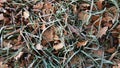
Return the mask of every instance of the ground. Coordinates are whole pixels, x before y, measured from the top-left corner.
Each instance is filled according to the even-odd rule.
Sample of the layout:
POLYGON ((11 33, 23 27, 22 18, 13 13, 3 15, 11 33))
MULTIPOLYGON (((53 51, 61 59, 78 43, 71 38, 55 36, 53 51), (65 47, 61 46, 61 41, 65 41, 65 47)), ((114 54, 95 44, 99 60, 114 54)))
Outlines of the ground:
POLYGON ((88 68, 86 67, 95 68, 120 68, 120 14, 120 8, 119 10, 120 5, 120 1, 118 0, 0 0, 0 68, 58 68, 88 68))

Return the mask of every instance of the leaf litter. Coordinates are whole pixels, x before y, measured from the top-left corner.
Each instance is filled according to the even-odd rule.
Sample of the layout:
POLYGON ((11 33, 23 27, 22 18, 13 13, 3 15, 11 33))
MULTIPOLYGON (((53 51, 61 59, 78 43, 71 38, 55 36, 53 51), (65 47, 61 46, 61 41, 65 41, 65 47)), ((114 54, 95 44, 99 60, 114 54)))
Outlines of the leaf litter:
POLYGON ((119 62, 114 60, 119 60, 120 57, 119 53, 120 49, 120 40, 119 35, 120 37, 120 27, 119 18, 120 18, 118 10, 116 6, 118 2, 115 1, 114 3, 108 1, 102 0, 95 1, 91 0, 86 1, 84 0, 79 1, 77 0, 73 1, 65 0, 66 1, 58 0, 60 1, 54 0, 36 1, 30 0, 32 1, 22 0, 18 1, 6 0, 0 0, 0 59, 2 58, 4 59, 0 62, 0 67, 6 68, 10 67, 13 68, 18 66, 27 68, 28 67, 41 67, 39 68, 48 67, 57 67, 55 66, 71 68, 78 67, 85 67, 83 68, 92 67, 105 67, 107 66, 111 68, 119 67, 119 62), (116 65, 115 63, 111 64, 112 62, 116 62, 116 65), (92 46, 96 45, 96 47, 95 48, 92 46), (23 49, 24 50, 20 51, 22 47, 23 49))

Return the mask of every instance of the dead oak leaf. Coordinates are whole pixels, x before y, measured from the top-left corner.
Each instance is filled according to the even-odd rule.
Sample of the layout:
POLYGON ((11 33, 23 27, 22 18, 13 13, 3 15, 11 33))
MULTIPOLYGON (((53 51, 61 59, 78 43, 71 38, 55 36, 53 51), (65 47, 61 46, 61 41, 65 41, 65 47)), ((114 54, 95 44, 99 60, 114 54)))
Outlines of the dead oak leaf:
POLYGON ((104 34, 105 36, 107 29, 108 31, 108 27, 104 27, 99 30, 97 35, 95 35, 99 38, 101 38, 104 34))

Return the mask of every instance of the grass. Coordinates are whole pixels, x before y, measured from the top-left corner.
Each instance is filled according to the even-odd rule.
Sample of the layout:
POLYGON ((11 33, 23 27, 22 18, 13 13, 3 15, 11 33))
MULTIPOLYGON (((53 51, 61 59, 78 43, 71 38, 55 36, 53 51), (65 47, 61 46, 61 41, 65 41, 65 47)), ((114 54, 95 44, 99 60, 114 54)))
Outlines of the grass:
MULTIPOLYGON (((79 67, 79 65, 83 68, 89 68, 96 67, 94 68, 112 67, 115 63, 108 59, 111 55, 111 54, 105 52, 105 48, 108 47, 109 43, 105 40, 104 42, 101 42, 99 38, 97 38, 93 32, 94 30, 94 25, 88 30, 86 27, 91 24, 91 17, 94 15, 101 15, 101 19, 104 17, 102 16, 105 11, 107 11, 107 8, 103 8, 105 9, 98 11, 100 10, 92 11, 93 7, 98 7, 95 4, 94 0, 89 1, 83 0, 75 0, 63 1, 52 3, 55 7, 56 9, 56 13, 53 13, 51 9, 51 14, 48 13, 50 12, 46 12, 46 14, 42 13, 42 10, 36 11, 36 12, 30 7, 32 6, 39 2, 42 2, 42 0, 31 1, 16 0, 9 2, 8 2, 3 5, 10 8, 7 10, 8 14, 4 13, 4 14, 7 18, 7 14, 9 17, 8 24, 4 21, 0 22, 0 56, 1 60, 3 57, 4 63, 11 67, 15 67, 16 68, 20 67, 25 68, 33 68, 31 67, 40 68, 67 68, 71 67, 74 68, 79 67), (53 49, 52 45, 50 42, 47 46, 49 47, 43 47, 43 49, 41 50, 37 50, 35 46, 36 44, 41 43, 43 37, 43 33, 47 30, 52 27, 53 26, 57 27, 57 32, 55 32, 59 35, 60 41, 64 42, 65 46, 61 49, 57 51, 53 49), (79 3, 86 3, 90 4, 90 9, 88 13, 87 11, 88 16, 86 20, 85 21, 79 20, 77 14, 74 14, 73 11, 72 5, 76 5, 80 10, 79 6, 79 3), (76 43, 80 40, 88 40, 88 42, 86 46, 78 48, 76 47, 76 43), (23 10, 28 10, 30 14, 30 15, 28 19, 24 19, 23 17, 23 13, 20 13, 19 16, 15 16, 21 11, 25 11, 23 10), (68 26, 70 25, 75 26, 76 31, 78 29, 82 31, 78 31, 80 35, 81 36, 77 36, 68 26), (98 55, 93 53, 93 51, 96 51, 100 49, 104 50, 102 51, 102 56, 98 56, 98 55), (41 31, 41 27, 44 22, 40 20, 42 19, 46 22, 46 26, 45 30, 41 31), (20 52, 24 52, 23 53, 18 59, 19 60, 15 60, 15 58, 20 52), (68 35, 64 35, 64 31, 68 31, 68 35), (78 57, 77 60, 72 60, 77 57, 76 56, 78 57), (52 16, 48 19, 47 16, 52 16), (18 42, 22 43, 19 46, 18 42), (15 11, 11 10, 14 9, 15 11), (75 62, 76 64, 72 63, 75 62), (17 7, 17 8, 14 7, 18 6, 17 7), (92 46, 95 45, 95 47, 92 46)), ((110 3, 114 5, 117 8, 118 12, 118 16, 114 21, 113 26, 109 29, 107 35, 109 40, 109 33, 119 25, 119 5, 116 0, 109 0, 105 2, 110 3)), ((115 58, 120 59, 120 54, 116 52, 115 58)), ((98 27, 95 27, 99 30, 101 29, 100 24, 98 27)), ((119 47, 117 47, 117 51, 119 51, 119 47)))

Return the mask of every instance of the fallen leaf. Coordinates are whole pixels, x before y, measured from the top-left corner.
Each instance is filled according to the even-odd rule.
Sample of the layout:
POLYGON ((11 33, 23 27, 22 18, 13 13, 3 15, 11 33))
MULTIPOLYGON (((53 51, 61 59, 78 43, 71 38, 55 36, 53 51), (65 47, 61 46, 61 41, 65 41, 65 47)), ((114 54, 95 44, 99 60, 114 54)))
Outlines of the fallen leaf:
POLYGON ((26 19, 30 16, 28 11, 26 9, 23 13, 23 17, 26 19))
POLYGON ((0 14, 0 20, 4 20, 4 18, 3 14, 0 14))
POLYGON ((21 52, 13 58, 16 60, 20 59, 23 54, 23 52, 21 52))
POLYGON ((51 27, 47 29, 43 32, 42 41, 41 43, 43 46, 52 41, 54 41, 55 29, 54 25, 53 27, 52 25, 51 27))
POLYGON ((0 68, 8 68, 8 65, 3 63, 4 62, 0 61, 0 68))
POLYGON ((81 59, 78 55, 77 55, 73 56, 73 57, 70 62, 71 65, 76 65, 77 68, 82 68, 82 67, 79 63, 83 62, 82 61, 82 57, 81 59))
POLYGON ((41 27, 42 30, 45 30, 46 28, 46 24, 44 23, 46 23, 41 17, 41 19, 43 23, 41 27))
POLYGON ((103 7, 103 4, 102 4, 104 0, 98 0, 97 2, 97 6, 100 11, 103 7))
POLYGON ((99 30, 97 35, 95 35, 99 38, 101 38, 104 34, 105 36, 107 29, 108 31, 108 27, 104 27, 99 30))
POLYGON ((38 3, 32 7, 35 9, 42 9, 44 4, 44 2, 40 2, 38 3))
POLYGON ((89 16, 90 15, 86 12, 83 12, 83 11, 78 14, 78 19, 84 21, 82 22, 86 22, 89 16))
POLYGON ((117 50, 116 49, 115 47, 111 47, 113 48, 109 48, 108 50, 105 51, 109 53, 113 53, 117 50))
POLYGON ((78 10, 77 12, 77 5, 74 5, 72 4, 73 13, 76 14, 77 14, 78 10))
POLYGON ((64 47, 64 43, 60 42, 60 43, 54 45, 53 48, 53 49, 58 50, 63 48, 64 47))
POLYGON ((0 4, 1 3, 7 2, 7 0, 0 0, 0 4))
POLYGON ((102 18, 102 24, 105 26, 109 26, 107 27, 111 28, 113 24, 113 18, 110 13, 105 12, 107 13, 103 14, 106 16, 102 18))
POLYGON ((45 2, 44 7, 44 9, 53 9, 52 3, 50 2, 45 2))
POLYGON ((77 42, 77 45, 76 43, 77 47, 85 46, 88 42, 88 39, 87 41, 81 41, 77 42))
POLYGON ((40 43, 36 45, 36 49, 38 50, 42 50, 43 47, 40 43))
POLYGON ((86 3, 81 3, 79 7, 81 11, 82 10, 89 10, 90 4, 86 3))
POLYGON ((98 56, 101 57, 103 54, 103 50, 101 49, 97 49, 99 50, 93 50, 93 53, 98 56))
POLYGON ((108 11, 112 14, 114 15, 114 18, 116 16, 118 11, 116 7, 114 6, 109 8, 108 7, 108 11))
POLYGON ((100 26, 101 22, 100 21, 100 16, 98 15, 93 15, 91 18, 92 21, 95 26, 100 26))

